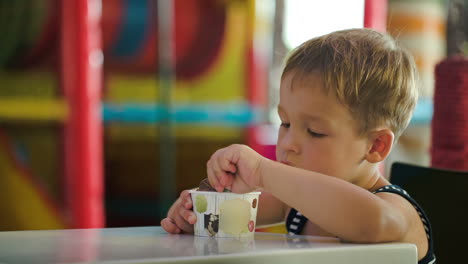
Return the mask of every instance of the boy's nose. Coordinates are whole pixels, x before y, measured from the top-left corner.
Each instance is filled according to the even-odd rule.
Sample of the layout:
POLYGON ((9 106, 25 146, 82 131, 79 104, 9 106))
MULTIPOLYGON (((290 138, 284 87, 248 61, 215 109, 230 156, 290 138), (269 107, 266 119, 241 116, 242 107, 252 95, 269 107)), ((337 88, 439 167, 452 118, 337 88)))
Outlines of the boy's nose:
POLYGON ((292 131, 287 131, 280 140, 280 145, 285 151, 296 152, 294 153, 299 153, 300 148, 300 144, 298 142, 297 137, 294 136, 292 131))

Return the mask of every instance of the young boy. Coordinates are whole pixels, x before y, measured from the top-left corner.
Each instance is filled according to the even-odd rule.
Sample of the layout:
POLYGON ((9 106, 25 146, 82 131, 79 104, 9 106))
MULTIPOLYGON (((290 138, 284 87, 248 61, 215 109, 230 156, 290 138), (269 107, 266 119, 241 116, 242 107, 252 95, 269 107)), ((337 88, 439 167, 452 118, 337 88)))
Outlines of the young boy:
MULTIPOLYGON (((228 188, 237 193, 249 192, 256 189, 262 189, 257 220, 258 224, 274 223, 286 220, 286 227, 291 234, 334 236, 346 241, 367 243, 390 242, 408 242, 417 245, 419 263, 435 263, 429 222, 415 201, 402 189, 389 183, 379 172, 378 166, 388 155, 394 143, 408 125, 418 97, 415 66, 412 57, 395 43, 389 36, 369 29, 352 29, 332 33, 307 41, 293 51, 287 61, 282 75, 278 111, 281 121, 276 152, 277 162, 266 159, 245 145, 233 145, 216 151, 207 163, 207 175, 212 186, 218 191, 228 188)), ((191 210, 192 204, 189 193, 185 190, 169 211, 168 217, 162 220, 161 226, 170 233, 192 232, 196 217, 191 210)))

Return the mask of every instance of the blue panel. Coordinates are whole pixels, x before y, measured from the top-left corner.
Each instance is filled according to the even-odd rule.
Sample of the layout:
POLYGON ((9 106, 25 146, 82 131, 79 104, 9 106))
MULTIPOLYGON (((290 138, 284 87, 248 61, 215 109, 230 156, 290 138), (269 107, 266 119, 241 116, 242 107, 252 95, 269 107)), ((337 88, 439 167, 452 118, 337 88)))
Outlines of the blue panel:
MULTIPOLYGON (((229 126, 242 127, 257 123, 262 115, 262 111, 258 109, 253 109, 249 104, 236 102, 224 104, 217 103, 195 104, 182 104, 174 105, 170 115, 170 120, 176 124, 198 124, 222 126, 229 126)), ((134 104, 129 103, 123 104, 117 104, 107 103, 103 105, 103 121, 106 123, 112 122, 133 123, 157 123, 161 121, 166 113, 167 110, 158 105, 138 103, 134 104)))
POLYGON ((149 17, 150 12, 149 8, 151 8, 147 0, 119 0, 123 2, 122 6, 125 12, 122 17, 121 27, 121 31, 120 31, 116 41, 111 48, 111 52, 112 56, 123 57, 129 57, 136 56, 143 47, 148 33, 156 33, 154 32, 147 32, 150 27, 149 22, 151 18, 149 17))
POLYGON ((433 114, 433 103, 432 99, 428 98, 420 98, 420 99, 417 104, 414 111, 413 117, 410 122, 410 124, 418 125, 431 123, 433 114))

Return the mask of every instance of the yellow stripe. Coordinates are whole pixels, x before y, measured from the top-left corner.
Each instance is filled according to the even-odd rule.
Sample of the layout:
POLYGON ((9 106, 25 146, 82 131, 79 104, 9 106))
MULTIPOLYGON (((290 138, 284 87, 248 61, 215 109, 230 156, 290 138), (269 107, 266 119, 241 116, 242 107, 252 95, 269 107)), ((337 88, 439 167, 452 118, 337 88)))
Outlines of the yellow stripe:
POLYGON ((7 98, 0 98, 0 119, 27 121, 62 121, 66 120, 68 113, 68 109, 64 100, 62 99, 46 99, 14 97, 7 98))
POLYGON ((259 226, 256 228, 256 232, 261 232, 274 233, 287 234, 287 230, 284 222, 275 224, 271 225, 267 225, 259 226))

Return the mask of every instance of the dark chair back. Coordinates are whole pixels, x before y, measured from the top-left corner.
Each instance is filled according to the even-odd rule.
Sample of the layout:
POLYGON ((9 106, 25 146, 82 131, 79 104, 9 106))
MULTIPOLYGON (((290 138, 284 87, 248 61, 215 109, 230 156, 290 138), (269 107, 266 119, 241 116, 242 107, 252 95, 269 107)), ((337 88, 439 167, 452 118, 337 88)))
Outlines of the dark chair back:
POLYGON ((422 207, 428 216, 432 226, 433 238, 437 263, 467 263, 468 253, 468 172, 455 171, 418 166, 398 162, 393 164, 391 168, 390 181, 406 190, 422 207))

